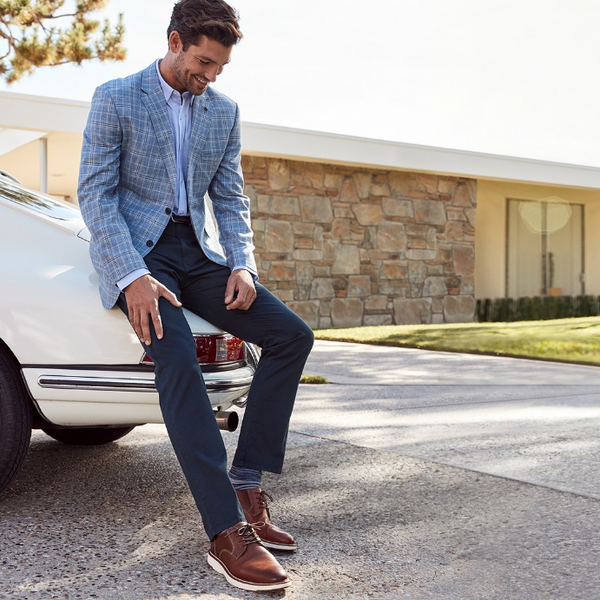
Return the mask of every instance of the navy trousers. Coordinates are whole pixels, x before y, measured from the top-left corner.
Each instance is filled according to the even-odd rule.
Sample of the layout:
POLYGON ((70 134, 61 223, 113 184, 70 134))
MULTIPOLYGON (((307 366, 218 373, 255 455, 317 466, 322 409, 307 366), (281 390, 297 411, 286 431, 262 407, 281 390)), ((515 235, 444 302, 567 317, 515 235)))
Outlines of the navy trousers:
MULTIPOLYGON (((144 259, 151 275, 173 292, 185 307, 216 326, 246 341, 257 344, 262 350, 261 358, 253 380, 233 462, 237 466, 278 473, 282 470, 289 423, 300 377, 314 341, 313 332, 298 316, 261 285, 256 283, 257 297, 249 310, 225 310, 224 297, 230 270, 209 260, 204 254, 190 225, 170 221, 158 243, 144 259)), ((161 297, 159 304, 164 333, 162 340, 158 340, 153 330, 151 346, 142 345, 155 364, 155 378, 163 417, 174 449, 202 518, 206 532, 210 539, 231 526, 245 519, 227 473, 227 457, 221 433, 217 426, 197 359, 192 333, 181 309, 161 297)), ((118 302, 121 309, 128 314, 123 293, 118 302)))

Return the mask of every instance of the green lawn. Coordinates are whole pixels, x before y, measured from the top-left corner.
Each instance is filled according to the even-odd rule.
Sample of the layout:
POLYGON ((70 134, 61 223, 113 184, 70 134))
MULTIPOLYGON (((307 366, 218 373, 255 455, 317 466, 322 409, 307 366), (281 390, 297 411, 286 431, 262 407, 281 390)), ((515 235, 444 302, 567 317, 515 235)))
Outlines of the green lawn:
POLYGON ((502 323, 465 323, 457 324, 384 326, 318 330, 314 332, 318 339, 396 346, 400 346, 473 353, 527 357, 591 364, 600 364, 600 317, 586 317, 555 320, 502 323))

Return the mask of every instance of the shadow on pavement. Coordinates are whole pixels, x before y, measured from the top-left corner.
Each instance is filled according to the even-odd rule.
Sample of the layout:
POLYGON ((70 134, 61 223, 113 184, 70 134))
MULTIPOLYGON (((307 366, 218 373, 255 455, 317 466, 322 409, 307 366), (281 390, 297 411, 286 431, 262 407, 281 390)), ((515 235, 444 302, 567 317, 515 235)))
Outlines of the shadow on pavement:
MULTIPOLYGON (((595 599, 600 582, 597 566, 600 554, 596 525, 600 516, 600 505, 594 500, 363 447, 292 432, 284 476, 265 476, 264 487, 274 495, 273 518, 296 535, 300 550, 294 555, 277 555, 295 582, 288 590, 260 595, 264 597, 310 600, 339 598, 418 599, 595 599)), ((23 470, 0 500, 0 599, 60 599, 167 600, 253 598, 257 595, 230 587, 205 564, 208 542, 163 428, 147 425, 114 444, 97 448, 64 446, 37 433, 23 470)), ((224 436, 230 449, 235 443, 235 435, 224 436)))

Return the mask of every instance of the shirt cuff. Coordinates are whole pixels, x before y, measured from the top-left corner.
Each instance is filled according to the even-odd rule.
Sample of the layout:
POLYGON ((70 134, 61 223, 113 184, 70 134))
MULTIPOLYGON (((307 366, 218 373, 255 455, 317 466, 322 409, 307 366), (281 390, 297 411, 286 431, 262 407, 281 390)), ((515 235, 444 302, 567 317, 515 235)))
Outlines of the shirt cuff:
POLYGON ((123 278, 117 282, 117 285, 121 291, 125 291, 123 290, 134 281, 139 278, 146 274, 151 273, 146 269, 140 268, 130 273, 123 278))
POLYGON ((259 278, 257 273, 253 270, 246 266, 234 266, 233 270, 232 268, 232 273, 236 271, 237 270, 243 269, 248 271, 252 276, 254 281, 258 281, 259 278))

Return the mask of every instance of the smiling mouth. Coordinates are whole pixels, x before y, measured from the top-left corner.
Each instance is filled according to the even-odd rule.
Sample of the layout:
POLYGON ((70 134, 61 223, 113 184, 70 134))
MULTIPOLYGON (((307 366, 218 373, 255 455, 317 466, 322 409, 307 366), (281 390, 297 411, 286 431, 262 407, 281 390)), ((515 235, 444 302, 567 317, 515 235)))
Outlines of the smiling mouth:
POLYGON ((197 81, 203 85, 207 85, 208 83, 208 81, 201 78, 197 76, 194 76, 197 81))

